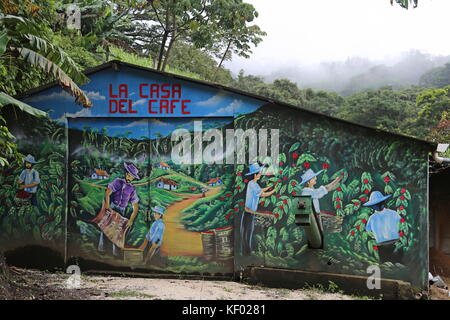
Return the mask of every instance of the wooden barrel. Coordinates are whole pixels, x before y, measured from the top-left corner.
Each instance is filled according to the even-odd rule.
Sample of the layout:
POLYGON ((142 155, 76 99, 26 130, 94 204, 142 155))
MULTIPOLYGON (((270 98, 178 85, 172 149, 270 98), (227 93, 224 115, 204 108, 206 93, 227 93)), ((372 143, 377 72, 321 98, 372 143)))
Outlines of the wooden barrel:
POLYGON ((226 227, 214 229, 214 233, 216 238, 216 251, 218 260, 224 262, 228 262, 233 260, 233 245, 234 247, 233 238, 233 226, 228 226, 226 227))
POLYGON ((215 235, 215 233, 211 231, 203 231, 205 232, 201 232, 201 235, 203 247, 203 255, 206 261, 211 261, 215 258, 216 254, 215 235))

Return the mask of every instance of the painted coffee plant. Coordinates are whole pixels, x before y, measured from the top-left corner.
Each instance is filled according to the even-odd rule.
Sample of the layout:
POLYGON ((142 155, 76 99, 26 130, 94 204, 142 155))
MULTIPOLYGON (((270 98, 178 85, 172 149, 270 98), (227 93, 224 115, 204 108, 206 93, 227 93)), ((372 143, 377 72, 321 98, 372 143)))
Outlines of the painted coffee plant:
MULTIPOLYGON (((415 264, 424 264, 426 240, 420 231, 426 224, 426 203, 425 199, 427 159, 423 157, 423 151, 411 148, 407 142, 389 138, 380 139, 361 128, 350 131, 343 126, 324 119, 317 120, 306 113, 293 120, 287 110, 269 105, 234 123, 236 127, 252 126, 256 129, 280 127, 280 139, 279 170, 261 178, 258 182, 262 187, 274 187, 275 193, 269 197, 260 198, 257 211, 271 213, 272 217, 255 217, 252 254, 254 261, 269 266, 281 266, 289 268, 326 271, 330 270, 365 275, 367 266, 374 264, 380 265, 385 277, 402 278, 422 283, 427 275, 421 274, 419 279, 411 279, 407 272, 416 269, 415 264), (309 249, 305 232, 302 227, 295 224, 295 210, 292 206, 292 197, 303 194, 306 184, 301 181, 308 169, 317 175, 316 189, 327 185, 340 176, 339 182, 319 199, 322 221, 332 221, 333 226, 324 225, 324 248, 319 250, 309 249), (369 221, 376 211, 368 205, 376 192, 387 198, 383 206, 399 220, 392 228, 397 230, 392 241, 392 257, 380 257, 380 245, 376 239, 376 234, 368 227, 369 221)), ((247 186, 249 181, 244 174, 248 171, 248 166, 238 166, 235 177, 234 212, 243 212, 247 186)), ((236 251, 237 260, 249 265, 252 260, 236 251)), ((241 221, 238 215, 235 224, 238 229, 241 221)))

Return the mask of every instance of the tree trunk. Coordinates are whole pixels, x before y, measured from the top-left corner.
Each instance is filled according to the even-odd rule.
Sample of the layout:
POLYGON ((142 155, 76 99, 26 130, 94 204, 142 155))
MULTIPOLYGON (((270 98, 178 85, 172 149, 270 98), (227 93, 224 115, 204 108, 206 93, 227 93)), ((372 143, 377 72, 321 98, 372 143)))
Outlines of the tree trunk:
POLYGON ((162 62, 164 56, 165 46, 167 41, 168 35, 167 31, 166 33, 165 31, 164 34, 162 41, 158 58, 157 65, 157 70, 159 71, 161 70, 162 62))
POLYGON ((219 69, 221 67, 224 60, 230 48, 232 41, 231 39, 228 43, 228 45, 224 53, 218 66, 219 69))
POLYGON ((163 38, 161 44, 159 55, 158 57, 157 70, 160 71, 162 66, 162 62, 164 55, 165 48, 168 36, 170 32, 169 29, 168 31, 170 21, 169 18, 170 17, 169 10, 169 6, 167 6, 166 13, 165 22, 165 26, 163 26, 164 30, 164 33, 163 38))
POLYGON ((169 57, 171 49, 172 49, 173 44, 175 41, 175 31, 174 31, 170 41, 169 44, 168 48, 165 55, 164 62, 162 67, 162 71, 165 71, 169 57))
POLYGON ((164 62, 162 67, 162 71, 165 71, 172 47, 174 42, 175 42, 177 34, 177 26, 176 17, 175 13, 172 13, 172 33, 168 48, 165 54, 164 62))

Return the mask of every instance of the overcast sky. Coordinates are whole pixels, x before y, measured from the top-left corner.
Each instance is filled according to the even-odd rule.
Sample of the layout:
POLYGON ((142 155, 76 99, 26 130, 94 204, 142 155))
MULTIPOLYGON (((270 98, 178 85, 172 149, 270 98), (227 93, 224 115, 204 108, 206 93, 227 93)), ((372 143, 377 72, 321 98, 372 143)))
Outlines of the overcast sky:
POLYGON ((268 34, 255 50, 249 59, 234 57, 232 62, 227 62, 226 67, 237 73, 242 67, 247 73, 258 74, 266 74, 280 66, 296 64, 315 64, 324 61, 341 61, 354 56, 365 57, 377 60, 395 56, 411 49, 417 49, 430 54, 450 55, 450 0, 420 0, 418 8, 402 9, 399 5, 390 6, 390 0, 244 0, 254 5, 259 14, 255 22, 268 34))

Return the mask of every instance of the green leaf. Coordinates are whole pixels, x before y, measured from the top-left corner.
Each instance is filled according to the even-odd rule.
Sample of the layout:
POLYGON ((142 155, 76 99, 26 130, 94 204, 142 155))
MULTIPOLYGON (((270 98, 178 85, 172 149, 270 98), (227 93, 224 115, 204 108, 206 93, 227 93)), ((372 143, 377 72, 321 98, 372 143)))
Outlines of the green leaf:
POLYGON ((411 196, 409 192, 410 191, 407 191, 403 194, 407 200, 411 200, 411 196))
POLYGON ((10 39, 7 34, 6 31, 2 31, 4 32, 0 32, 0 56, 4 54, 6 50, 7 46, 8 43, 10 39))
POLYGON ((12 105, 19 108, 21 110, 32 115, 37 116, 46 116, 45 112, 35 108, 12 97, 2 92, 0 92, 0 108, 5 106, 8 105, 12 105))
POLYGON ((287 219, 287 224, 290 225, 294 223, 295 221, 295 216, 294 214, 290 214, 287 219))
MULTIPOLYGON (((92 102, 88 97, 78 86, 67 73, 63 70, 64 66, 73 72, 72 77, 77 75, 74 68, 71 70, 67 63, 62 59, 63 51, 56 53, 51 51, 42 54, 26 47, 23 47, 18 49, 20 56, 27 62, 38 67, 57 78, 61 85, 68 90, 70 94, 76 98, 75 102, 87 107, 92 107, 92 102)), ((80 76, 79 81, 82 82, 87 82, 81 80, 87 79, 80 76)))
POLYGON ((274 204, 275 204, 277 200, 276 201, 276 196, 274 195, 273 194, 270 198, 271 202, 274 204))
POLYGON ((292 152, 298 149, 300 145, 300 143, 298 142, 296 143, 294 143, 289 150, 289 152, 292 152))

